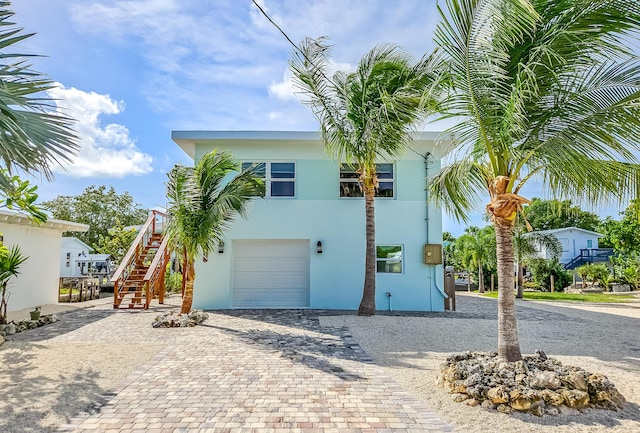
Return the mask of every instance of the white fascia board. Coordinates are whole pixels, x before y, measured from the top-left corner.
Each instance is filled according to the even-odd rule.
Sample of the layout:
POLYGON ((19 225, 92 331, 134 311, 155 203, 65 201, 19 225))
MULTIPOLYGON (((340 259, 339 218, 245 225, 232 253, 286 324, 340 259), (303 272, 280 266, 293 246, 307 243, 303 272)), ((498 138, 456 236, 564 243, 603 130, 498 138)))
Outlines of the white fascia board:
MULTIPOLYGON (((196 142, 207 142, 223 140, 228 141, 232 140, 257 141, 265 140, 276 141, 287 141, 291 140, 300 141, 320 141, 321 136, 319 131, 222 131, 200 130, 177 130, 172 132, 171 136, 173 141, 177 144, 193 159, 195 155, 196 142)), ((444 143, 453 141, 452 136, 447 133, 435 131, 423 131, 412 134, 412 138, 417 141, 434 141, 437 145, 444 143)), ((441 152, 442 155, 447 152, 441 152)))
POLYGON ((89 228, 89 225, 73 222, 48 218, 46 222, 40 224, 31 220, 31 218, 26 215, 15 212, 12 212, 4 210, 0 210, 0 222, 5 222, 11 224, 17 224, 38 227, 56 230, 63 232, 67 231, 78 232, 87 232, 89 228))

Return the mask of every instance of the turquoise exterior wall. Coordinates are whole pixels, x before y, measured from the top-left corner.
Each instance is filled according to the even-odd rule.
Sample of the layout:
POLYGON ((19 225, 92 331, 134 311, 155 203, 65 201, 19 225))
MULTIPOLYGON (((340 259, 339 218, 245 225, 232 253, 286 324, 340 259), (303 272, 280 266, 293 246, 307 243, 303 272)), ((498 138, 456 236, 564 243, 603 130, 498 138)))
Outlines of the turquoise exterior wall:
MULTIPOLYGON (((238 160, 296 161, 296 198, 256 199, 252 204, 248 220, 236 220, 225 237, 225 248, 222 254, 213 251, 206 263, 197 262, 194 295, 194 308, 219 309, 232 308, 233 241, 243 239, 308 239, 310 248, 309 276, 311 308, 356 310, 363 294, 365 235, 364 198, 339 198, 339 165, 327 157, 319 140, 221 140, 192 139, 190 143, 184 144, 188 140, 174 135, 174 139, 186 149, 191 145, 196 159, 214 148, 230 150, 238 160), (318 240, 323 243, 323 254, 317 254, 315 250, 318 240)), ((431 204, 427 210, 425 184, 426 173, 424 159, 414 152, 407 152, 401 160, 395 162, 395 198, 376 198, 376 244, 404 245, 403 274, 377 274, 376 306, 380 311, 389 309, 387 291, 391 293, 391 309, 396 310, 425 311, 443 311, 443 265, 424 265, 423 260, 423 244, 442 242, 442 219, 440 210, 431 204)), ((434 158, 428 169, 435 170, 439 167, 440 148, 434 140, 423 140, 411 146, 419 153, 431 152, 434 158)))

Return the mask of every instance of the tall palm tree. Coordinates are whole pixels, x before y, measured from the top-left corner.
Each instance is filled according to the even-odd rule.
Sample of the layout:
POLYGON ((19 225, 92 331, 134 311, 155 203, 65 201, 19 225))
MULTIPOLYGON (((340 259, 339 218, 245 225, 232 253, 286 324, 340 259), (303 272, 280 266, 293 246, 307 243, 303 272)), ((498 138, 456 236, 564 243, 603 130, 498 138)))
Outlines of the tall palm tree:
POLYGON ((447 11, 440 10, 441 21, 436 30, 435 43, 447 56, 451 93, 442 106, 446 116, 461 116, 461 122, 449 131, 458 139, 457 159, 439 172, 430 184, 433 197, 461 220, 485 193, 490 197, 486 210, 496 230, 499 298, 498 329, 498 352, 500 359, 511 362, 522 358, 517 336, 513 289, 514 264, 513 229, 516 215, 529 200, 518 193, 532 178, 541 181, 546 194, 553 197, 599 203, 623 200, 625 195, 639 193, 640 167, 634 154, 640 147, 640 64, 628 47, 630 41, 637 41, 640 3, 633 0, 446 0, 447 11))
POLYGON ((472 225, 466 229, 464 234, 458 238, 456 247, 460 250, 462 261, 468 269, 473 268, 477 269, 478 273, 478 290, 481 294, 485 292, 483 267, 486 265, 491 265, 495 263, 495 234, 493 228, 490 226, 480 229, 472 225))
POLYGON ((375 47, 361 59, 355 72, 349 73, 339 71, 329 77, 329 49, 323 37, 316 40, 307 38, 294 53, 290 64, 295 84, 319 121, 322 139, 327 153, 339 163, 346 163, 354 168, 359 176, 359 184, 364 196, 366 241, 365 258, 365 274, 362 300, 357 311, 359 315, 375 315, 375 278, 376 266, 374 201, 378 184, 375 161, 396 159, 410 141, 412 130, 423 114, 433 108, 434 100, 432 93, 438 86, 438 56, 425 57, 415 63, 407 53, 395 46, 383 45, 375 47))
POLYGON ((521 217, 517 217, 513 232, 513 240, 514 256, 517 268, 517 285, 516 298, 523 298, 524 264, 527 260, 535 257, 539 249, 542 248, 550 254, 552 259, 558 259, 562 252, 562 245, 556 236, 551 233, 539 231, 528 232, 524 224, 521 217))
POLYGON ((230 224, 238 215, 246 218, 248 202, 260 193, 261 180, 255 177, 253 168, 241 171, 241 165, 228 153, 215 150, 204 155, 194 167, 176 165, 168 174, 167 188, 168 208, 168 222, 166 233, 170 249, 176 252, 182 261, 184 289, 181 314, 188 314, 192 307, 195 272, 194 264, 196 257, 207 258, 208 253, 221 242, 230 224), (236 171, 240 173, 227 182, 228 176, 236 171))
MULTIPOLYGON (((0 81, 0 158, 5 168, 11 172, 18 169, 31 173, 43 173, 47 179, 51 179, 51 165, 63 162, 68 162, 78 149, 77 138, 72 129, 73 119, 56 110, 55 101, 46 95, 47 91, 56 87, 56 83, 41 73, 34 70, 26 60, 34 55, 6 52, 10 48, 35 34, 24 33, 11 22, 14 12, 8 9, 10 1, 0 1, 0 81)), ((9 176, 0 170, 0 189, 10 191, 14 189, 9 176)))

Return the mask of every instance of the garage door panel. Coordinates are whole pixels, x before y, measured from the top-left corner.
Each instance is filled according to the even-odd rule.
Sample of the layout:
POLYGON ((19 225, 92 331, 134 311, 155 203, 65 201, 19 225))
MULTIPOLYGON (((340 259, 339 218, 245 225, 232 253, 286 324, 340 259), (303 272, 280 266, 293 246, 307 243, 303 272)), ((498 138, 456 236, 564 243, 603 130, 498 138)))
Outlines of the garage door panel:
POLYGON ((308 277, 306 273, 286 272, 275 274, 270 274, 266 279, 262 272, 244 272, 236 274, 236 279, 234 287, 237 289, 257 288, 292 289, 301 288, 306 290, 308 277))
POLYGON ((295 269, 302 269, 306 268, 308 262, 307 258, 296 257, 282 258, 257 258, 235 258, 235 265, 237 272, 245 272, 242 270, 247 270, 272 273, 285 272, 295 269))
POLYGON ((279 257, 283 258, 294 257, 308 257, 309 253, 308 242, 288 241, 266 241, 244 242, 239 242, 235 247, 235 257, 238 258, 263 258, 268 257, 275 258, 279 257))
POLYGON ((264 240, 246 241, 234 241, 233 295, 234 307, 245 308, 300 308, 309 306, 309 240, 264 240))

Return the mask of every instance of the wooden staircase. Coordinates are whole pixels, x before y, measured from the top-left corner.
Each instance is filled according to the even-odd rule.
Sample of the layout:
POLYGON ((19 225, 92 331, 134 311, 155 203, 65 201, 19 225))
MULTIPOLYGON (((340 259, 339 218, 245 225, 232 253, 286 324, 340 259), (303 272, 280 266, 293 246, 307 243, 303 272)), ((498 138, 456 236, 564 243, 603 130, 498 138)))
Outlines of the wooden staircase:
POLYGON ((160 304, 163 304, 165 291, 164 276, 169 257, 166 238, 163 234, 164 227, 166 222, 166 215, 158 211, 152 211, 115 273, 111 280, 114 284, 114 308, 148 309, 152 299, 157 297, 160 304))

